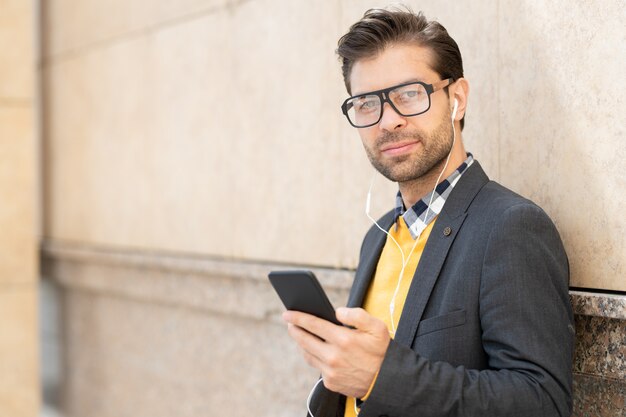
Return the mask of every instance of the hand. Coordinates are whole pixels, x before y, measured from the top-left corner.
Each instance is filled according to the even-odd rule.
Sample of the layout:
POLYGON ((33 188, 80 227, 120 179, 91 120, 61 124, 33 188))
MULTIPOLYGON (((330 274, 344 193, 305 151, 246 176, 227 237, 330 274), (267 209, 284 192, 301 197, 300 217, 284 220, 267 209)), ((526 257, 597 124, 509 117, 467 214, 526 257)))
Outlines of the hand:
POLYGON ((290 335, 297 343, 307 363, 320 371, 323 377, 325 387, 332 391, 356 398, 362 398, 367 392, 376 375, 380 368, 390 340, 389 332, 384 322, 372 316, 361 308, 337 308, 336 313, 337 319, 343 324, 354 327, 354 329, 339 326, 309 314, 293 311, 288 311, 283 314, 283 318, 288 324, 288 330, 290 335))

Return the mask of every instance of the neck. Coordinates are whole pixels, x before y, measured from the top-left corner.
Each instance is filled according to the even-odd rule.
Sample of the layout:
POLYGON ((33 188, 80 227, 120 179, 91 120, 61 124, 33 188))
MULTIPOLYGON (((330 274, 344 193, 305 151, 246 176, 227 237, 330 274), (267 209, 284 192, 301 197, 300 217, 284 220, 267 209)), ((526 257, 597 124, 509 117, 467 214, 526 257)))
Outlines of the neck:
POLYGON ((453 173, 467 157, 462 141, 459 134, 455 144, 451 152, 450 158, 447 166, 442 174, 446 162, 445 158, 433 167, 429 172, 418 178, 408 181, 399 183, 399 187, 404 204, 407 209, 411 207, 418 201, 428 194, 432 192, 435 187, 453 173))

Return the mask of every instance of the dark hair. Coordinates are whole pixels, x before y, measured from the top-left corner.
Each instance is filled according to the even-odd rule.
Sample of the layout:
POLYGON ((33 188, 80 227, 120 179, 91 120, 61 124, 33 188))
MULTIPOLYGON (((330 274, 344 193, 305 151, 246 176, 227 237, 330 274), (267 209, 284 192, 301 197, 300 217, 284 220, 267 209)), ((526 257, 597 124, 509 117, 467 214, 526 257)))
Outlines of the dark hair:
MULTIPOLYGON (((342 62, 342 73, 347 91, 351 95, 350 74, 354 63, 361 59, 373 58, 390 45, 399 43, 414 44, 430 49, 433 57, 432 68, 443 79, 451 78, 455 81, 463 76, 463 67, 461 54, 458 45, 441 24, 436 21, 430 21, 420 12, 416 14, 409 7, 395 8, 386 9, 371 9, 365 12, 364 16, 350 27, 349 31, 339 39, 337 52, 342 62)), ((464 118, 460 122, 463 129, 464 118)))

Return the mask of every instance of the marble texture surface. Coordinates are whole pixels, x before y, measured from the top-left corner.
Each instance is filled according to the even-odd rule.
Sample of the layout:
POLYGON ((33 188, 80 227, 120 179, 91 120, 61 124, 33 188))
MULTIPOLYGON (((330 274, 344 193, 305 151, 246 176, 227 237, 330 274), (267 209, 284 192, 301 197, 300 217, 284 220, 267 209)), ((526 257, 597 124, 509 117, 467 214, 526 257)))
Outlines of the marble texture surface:
POLYGON ((576 338, 575 357, 573 367, 574 372, 590 375, 594 375, 626 381, 626 320, 622 320, 600 317, 575 315, 576 327, 576 338))
POLYGON ((626 320, 626 294, 608 294, 579 291, 570 291, 570 299, 575 315, 593 316, 617 319, 626 320))
POLYGON ((626 406, 626 381, 585 375, 574 374, 573 388, 574 400, 572 417, 623 417, 626 406))
POLYGON ((623 416, 626 394, 626 319, 625 314, 626 296, 622 295, 570 291, 570 297, 575 315, 576 334, 575 351, 573 366, 574 378, 574 417, 591 416, 623 416))

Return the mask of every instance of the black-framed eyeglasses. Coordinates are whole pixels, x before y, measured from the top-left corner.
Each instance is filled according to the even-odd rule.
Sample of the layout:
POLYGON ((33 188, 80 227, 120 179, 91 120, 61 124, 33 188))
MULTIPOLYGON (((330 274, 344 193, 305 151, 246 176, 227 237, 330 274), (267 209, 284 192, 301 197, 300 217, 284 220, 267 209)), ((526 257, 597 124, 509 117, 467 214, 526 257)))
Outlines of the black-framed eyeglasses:
POLYGON ((351 125, 357 128, 363 128, 372 126, 376 124, 381 120, 385 101, 400 115, 406 117, 415 116, 427 112, 431 105, 430 95, 435 92, 448 86, 454 81, 451 77, 437 82, 433 84, 427 84, 419 81, 406 83, 379 90, 357 95, 349 98, 345 100, 341 107, 343 113, 347 118, 351 125))

